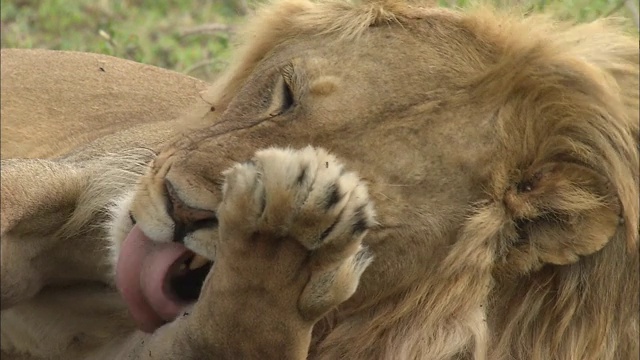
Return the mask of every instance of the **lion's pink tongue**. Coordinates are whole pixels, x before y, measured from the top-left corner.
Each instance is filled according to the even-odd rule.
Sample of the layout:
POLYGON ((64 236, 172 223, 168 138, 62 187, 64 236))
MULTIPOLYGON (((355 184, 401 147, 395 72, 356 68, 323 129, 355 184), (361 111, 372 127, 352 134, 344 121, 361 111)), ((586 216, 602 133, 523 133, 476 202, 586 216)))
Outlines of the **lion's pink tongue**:
POLYGON ((176 261, 190 253, 183 245, 177 243, 161 244, 152 242, 142 231, 138 226, 134 227, 123 242, 116 267, 116 286, 124 299, 133 318, 140 329, 146 332, 152 332, 166 322, 175 319, 180 312, 184 305, 168 297, 164 287, 170 270, 176 261))

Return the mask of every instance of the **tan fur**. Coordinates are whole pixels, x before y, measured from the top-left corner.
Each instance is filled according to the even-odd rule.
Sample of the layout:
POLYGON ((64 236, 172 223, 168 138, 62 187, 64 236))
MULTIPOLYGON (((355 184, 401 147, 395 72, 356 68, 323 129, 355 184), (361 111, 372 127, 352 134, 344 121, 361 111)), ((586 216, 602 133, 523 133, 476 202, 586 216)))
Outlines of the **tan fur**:
MULTIPOLYGON (((274 358, 347 359, 633 359, 639 354, 639 145, 638 40, 607 19, 580 25, 561 24, 544 15, 525 16, 480 6, 461 13, 404 1, 330 1, 282 0, 266 6, 250 21, 233 65, 201 95, 197 81, 144 66, 102 57, 128 75, 102 82, 95 55, 71 55, 69 66, 48 74, 46 57, 16 50, 2 52, 2 158, 41 158, 2 161, 2 355, 21 353, 62 358, 111 358, 116 354, 138 358, 274 358), (165 207, 166 183, 171 183, 175 196, 189 207, 222 215, 220 229, 201 229, 185 237, 185 245, 217 262, 190 314, 148 335, 135 332, 112 288, 113 257, 131 226, 130 211, 146 234, 157 241, 172 241, 174 222, 165 207), (284 185, 297 177, 303 164, 322 164, 324 157, 328 166, 341 162, 369 184, 356 197, 375 207, 377 223, 364 238, 339 236, 317 248, 311 235, 333 221, 315 207, 300 208, 307 218, 287 218, 300 193, 284 185), (264 193, 275 201, 263 223, 254 219, 255 204, 248 185, 257 176, 249 165, 233 165, 252 158, 269 174, 264 193), (116 98, 140 120, 126 125, 97 95, 138 87, 141 98, 116 98), (79 132, 73 113, 103 126, 100 132, 79 132), (360 254, 366 247, 374 259, 363 274, 360 254), (250 246, 250 223, 261 235, 257 247, 250 246), (291 88, 294 106, 285 109, 285 85, 291 88), (263 293, 239 291, 253 284, 270 289, 263 293), (325 148, 332 156, 319 150, 276 150, 282 148, 303 149, 308 145, 325 148), (66 147, 59 146, 62 138, 83 134, 66 147), (71 85, 49 96, 67 76, 71 85), (191 108, 183 111, 183 99, 194 99, 191 108), (69 93, 89 94, 78 103, 69 93), (316 260, 301 263, 304 253, 316 260)), ((340 175, 322 170, 315 181, 362 189, 357 176, 340 175)))

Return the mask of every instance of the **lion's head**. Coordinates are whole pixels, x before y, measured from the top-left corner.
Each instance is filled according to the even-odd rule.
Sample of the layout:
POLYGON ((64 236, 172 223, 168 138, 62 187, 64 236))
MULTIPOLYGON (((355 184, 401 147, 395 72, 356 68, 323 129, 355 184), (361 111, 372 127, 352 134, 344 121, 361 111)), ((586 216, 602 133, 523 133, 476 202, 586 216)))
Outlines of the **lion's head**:
MULTIPOLYGON (((605 21, 576 26, 559 25, 544 17, 522 17, 480 8, 465 13, 388 1, 351 4, 333 1, 284 0, 258 11, 233 66, 205 94, 209 106, 194 123, 208 123, 182 136, 158 155, 134 192, 119 204, 114 231, 117 249, 134 222, 154 241, 180 241, 202 256, 215 261, 216 225, 215 210, 220 200, 221 172, 234 162, 249 159, 256 149, 274 146, 299 148, 309 144, 326 148, 367 180, 377 208, 379 225, 364 241, 376 256, 353 297, 316 326, 313 358, 411 358, 436 359, 475 354, 493 359, 626 358, 638 352, 638 43, 605 21)), ((138 308, 138 320, 151 331, 182 308, 175 301, 162 311, 138 308)), ((206 343, 206 328, 189 333, 189 341, 206 343)), ((215 299, 201 298, 197 301, 215 305, 215 299)), ((197 291, 180 295, 195 300, 197 291)), ((185 254, 174 252, 172 260, 185 254)))

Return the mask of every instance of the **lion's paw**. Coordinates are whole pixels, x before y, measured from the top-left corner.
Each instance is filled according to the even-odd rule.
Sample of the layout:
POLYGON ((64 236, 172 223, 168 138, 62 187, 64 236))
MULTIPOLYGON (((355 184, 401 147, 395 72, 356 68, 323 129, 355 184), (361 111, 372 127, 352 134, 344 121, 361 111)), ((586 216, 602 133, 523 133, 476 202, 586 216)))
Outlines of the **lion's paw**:
POLYGON ((257 152, 251 161, 235 165, 224 173, 226 180, 223 190, 223 200, 218 211, 222 243, 230 243, 243 254, 243 262, 258 262, 246 267, 255 271, 265 269, 270 274, 254 274, 253 280, 263 278, 261 286, 286 293, 282 287, 298 284, 297 308, 304 320, 313 321, 349 298, 355 292, 361 275, 372 259, 361 243, 366 232, 374 223, 374 212, 366 186, 355 173, 346 171, 334 156, 321 149, 308 147, 301 150, 269 149, 257 152))

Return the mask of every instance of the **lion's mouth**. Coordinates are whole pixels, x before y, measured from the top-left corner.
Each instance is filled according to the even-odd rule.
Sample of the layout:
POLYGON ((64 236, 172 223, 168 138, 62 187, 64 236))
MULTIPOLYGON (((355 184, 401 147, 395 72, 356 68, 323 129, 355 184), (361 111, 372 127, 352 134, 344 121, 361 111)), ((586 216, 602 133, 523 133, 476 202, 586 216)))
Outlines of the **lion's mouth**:
POLYGON ((159 327, 176 318, 198 299, 203 284, 214 262, 194 253, 181 244, 177 243, 157 243, 148 238, 136 224, 130 232, 122 245, 116 268, 116 285, 127 305, 130 313, 140 329, 146 332, 153 332, 159 327))
POLYGON ((176 263, 172 268, 178 268, 168 274, 166 286, 166 291, 171 295, 177 298, 178 301, 189 303, 194 302, 198 299, 203 283, 213 264, 213 262, 193 252, 189 252, 186 260, 176 263))

